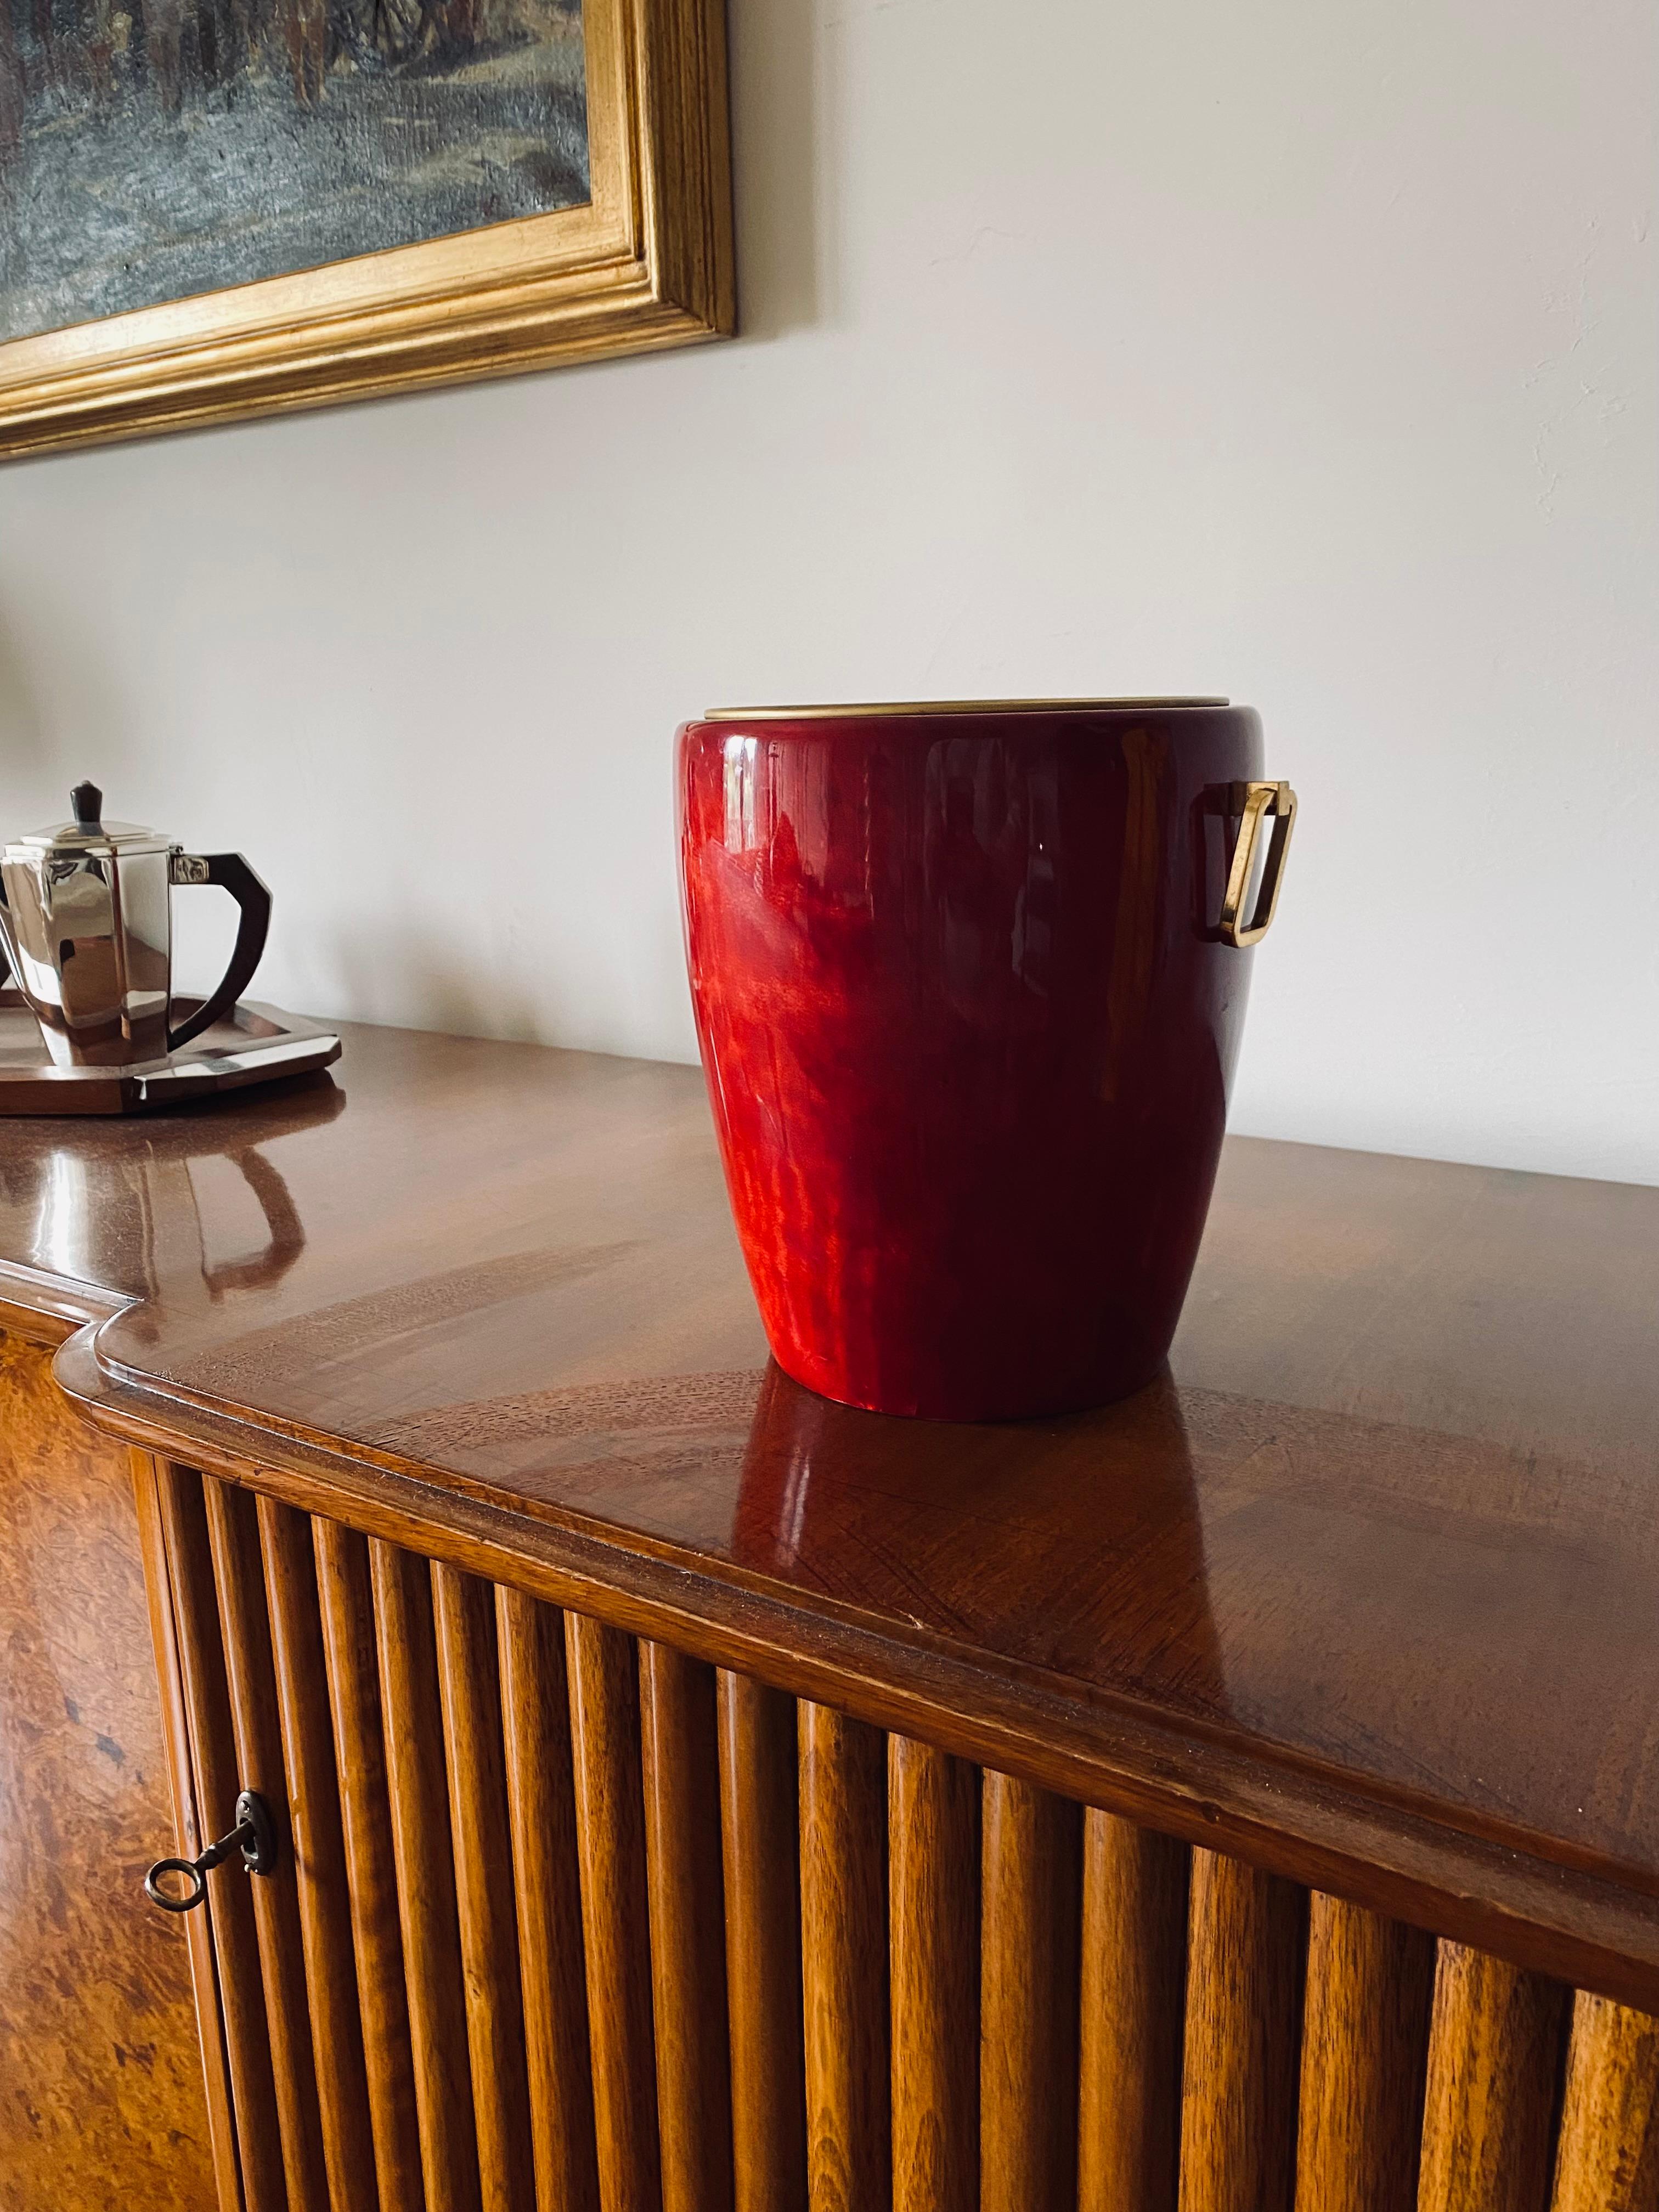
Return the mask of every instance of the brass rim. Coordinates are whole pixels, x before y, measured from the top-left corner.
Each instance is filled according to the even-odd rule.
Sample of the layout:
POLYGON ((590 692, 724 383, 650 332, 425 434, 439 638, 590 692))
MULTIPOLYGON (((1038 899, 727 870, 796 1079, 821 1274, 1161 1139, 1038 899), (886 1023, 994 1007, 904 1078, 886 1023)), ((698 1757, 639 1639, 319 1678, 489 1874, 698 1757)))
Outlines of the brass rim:
POLYGON ((1056 712, 1215 709, 1227 708, 1231 702, 1224 696, 1189 696, 1096 698, 1040 698, 726 707, 706 709, 704 721, 798 720, 1056 712))

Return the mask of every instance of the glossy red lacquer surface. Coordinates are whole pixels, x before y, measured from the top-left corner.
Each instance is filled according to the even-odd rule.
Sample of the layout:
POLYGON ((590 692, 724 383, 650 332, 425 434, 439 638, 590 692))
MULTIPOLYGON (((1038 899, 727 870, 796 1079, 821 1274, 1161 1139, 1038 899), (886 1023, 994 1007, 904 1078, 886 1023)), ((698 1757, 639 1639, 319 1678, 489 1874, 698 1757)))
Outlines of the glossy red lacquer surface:
POLYGON ((679 732, 678 785, 689 961, 700 1037, 734 1217, 771 1345, 785 1370, 828 1397, 884 1412, 961 1419, 1007 1418, 1081 1407, 1127 1395, 1154 1374, 1168 1351, 1205 1222, 1243 1016, 1250 954, 1222 943, 1217 924, 1234 831, 1229 787, 1261 774, 1261 725, 1247 708, 1083 709, 698 721, 679 732))

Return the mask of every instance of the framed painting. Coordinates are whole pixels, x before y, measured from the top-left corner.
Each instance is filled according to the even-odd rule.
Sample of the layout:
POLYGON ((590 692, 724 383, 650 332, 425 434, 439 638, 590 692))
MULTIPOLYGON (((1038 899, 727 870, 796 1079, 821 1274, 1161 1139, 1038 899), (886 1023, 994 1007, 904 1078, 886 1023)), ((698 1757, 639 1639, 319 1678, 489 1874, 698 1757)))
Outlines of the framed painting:
POLYGON ((723 0, 0 0, 0 456, 327 403, 728 333, 734 311, 723 0))

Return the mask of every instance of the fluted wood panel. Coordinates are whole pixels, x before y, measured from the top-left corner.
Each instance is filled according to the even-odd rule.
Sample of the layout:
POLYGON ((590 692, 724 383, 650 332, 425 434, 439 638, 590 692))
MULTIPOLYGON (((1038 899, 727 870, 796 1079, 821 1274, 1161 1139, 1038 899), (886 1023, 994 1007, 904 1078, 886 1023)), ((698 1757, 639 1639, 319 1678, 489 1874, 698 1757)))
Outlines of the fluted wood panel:
POLYGON ((1550 2192, 1551 2139, 1569 1995, 1563 1986, 1466 1947, 1443 1942, 1438 1948, 1428 2065, 1419 2204, 1421 2212, 1543 2212, 1550 2192))
POLYGON ((1191 1871, 1179 2202, 1182 2212, 1289 2212, 1293 2200, 1301 1975, 1307 1894, 1285 1882, 1211 1851, 1195 1850, 1191 1871))
POLYGON ((880 1733, 824 1706, 803 1702, 799 1713, 799 1751, 803 2000, 809 2201, 812 2212, 866 2212, 890 2200, 890 2158, 886 1911, 886 1747, 880 1733))
POLYGON ((1659 2021, 1583 1990, 1575 1996, 1552 2212, 1659 2212, 1659 2021))
POLYGON ((793 1698, 722 1669, 717 1685, 732 2110, 735 2212, 804 2212, 806 2186, 796 1706, 793 1698))
POLYGON ((258 1519, 267 1601, 313 2049, 325 2056, 315 2079, 331 2212, 356 2212, 378 2197, 357 2000, 356 1976, 313 1546, 307 1516, 269 1499, 258 1500, 258 1519))
POLYGON ((369 1544, 393 1849, 425 2200, 429 2212, 478 2212, 480 2193, 440 1694, 428 1564, 381 1540, 369 1544))
POLYGON ((1310 1899, 1297 2173, 1296 2212, 1411 2212, 1416 2203, 1435 1948, 1431 1938, 1354 1905, 1315 1892, 1310 1899))
POLYGON ((1085 1816, 1079 2062, 1079 2212, 1176 2212, 1179 2143, 1189 1853, 1184 1846, 1109 1814, 1091 1809, 1085 1816))
POLYGON ((714 1671, 656 1642, 640 1644, 640 1689, 653 1993, 664 2212, 732 2212, 732 2186, 719 1781, 714 1671))
POLYGON ((1000 1773, 986 1771, 983 1783, 981 2118, 981 2202, 986 2212, 1060 2212, 1075 2199, 1082 1814, 1077 1806, 1000 1773))
POLYGON ((659 2212, 661 2200, 635 1657, 633 1640, 614 1629, 573 1613, 565 1617, 594 2112, 600 2192, 604 2212, 659 2212))
MULTIPOLYGON (((192 1720, 185 1693, 185 1674, 161 1492, 162 1470, 155 1458, 135 1449, 131 1455, 135 1500, 147 1589, 154 1654, 161 1680, 162 1718, 174 1814, 174 1846, 179 1856, 193 1859, 213 1838, 204 1827, 191 1747, 192 1720)), ((240 2212, 243 2203, 223 2005, 214 1948, 213 1912, 210 1905, 189 1915, 186 1928, 198 2041, 203 2063, 213 2162, 215 2204, 240 2212)))
POLYGON ((363 1537, 332 1522, 317 1518, 313 1527, 320 1622, 325 1650, 367 2086, 380 2212, 420 2212, 424 2197, 397 1891, 368 1547, 363 1537))
POLYGON ((532 2164, 523 2155, 530 2138, 515 1897, 507 1876, 511 1860, 492 1587, 452 1568, 435 1564, 431 1570, 441 1706, 447 1753, 450 1814, 481 2198, 485 2212, 532 2212, 535 2192, 532 2164))
POLYGON ((971 2212, 979 2201, 978 2169, 980 2033, 979 1941, 979 1778, 974 1766, 922 1744, 896 1735, 889 1741, 889 1837, 893 2197, 908 2212, 971 2212))
POLYGON ((1659 2024, 1376 1917, 727 1672, 226 1485, 158 1466, 152 1544, 168 1633, 160 1640, 201 1820, 222 1834, 244 1783, 263 1790, 284 1830, 280 1871, 251 1881, 233 1863, 210 1876, 207 1923, 240 2163, 221 2192, 232 2212, 1659 2212, 1659 2024))
POLYGON ((322 2206, 327 2198, 294 1861, 294 1835, 286 1818, 288 1794, 277 1710, 255 1500, 249 1492, 209 1480, 204 1494, 222 1627, 240 1779, 266 1799, 288 1846, 275 1875, 251 1885, 287 2188, 290 2203, 322 2206))
MULTIPOLYGON (((234 1825, 234 1802, 240 1788, 201 1478, 162 1462, 157 1468, 158 1498, 178 1638, 183 1699, 188 1714, 197 1799, 207 1840, 228 1833, 234 1825)), ((283 2212, 287 2197, 251 1884, 233 1863, 208 1875, 208 1898, 235 2121, 240 2182, 247 2212, 283 2212)))
POLYGON ((595 2212, 599 2203, 568 1686, 562 1616, 520 1593, 497 1589, 497 1627, 533 2148, 539 2212, 595 2212))

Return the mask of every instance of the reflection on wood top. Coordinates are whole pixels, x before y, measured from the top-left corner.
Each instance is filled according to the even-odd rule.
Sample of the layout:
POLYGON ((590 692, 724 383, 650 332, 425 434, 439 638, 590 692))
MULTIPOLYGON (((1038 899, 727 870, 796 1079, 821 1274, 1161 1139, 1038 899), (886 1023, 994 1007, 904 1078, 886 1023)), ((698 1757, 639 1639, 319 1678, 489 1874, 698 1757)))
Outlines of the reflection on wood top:
POLYGON ((103 1422, 234 1473, 276 1470, 289 1495, 477 1563, 518 1559, 549 1595, 596 1584, 619 1594, 617 1617, 884 1719, 1148 1817, 1646 2003, 1659 1991, 1659 1191, 1235 1139, 1168 1377, 1127 1403, 1067 1419, 980 1428, 908 1423, 829 1405, 770 1369, 726 1211, 700 1076, 692 1069, 394 1031, 352 1028, 337 1072, 141 1124, 0 1127, 0 1293, 18 1306, 106 1311, 79 1284, 138 1301, 61 1355, 59 1374, 103 1422))

